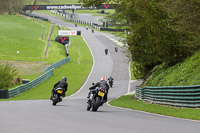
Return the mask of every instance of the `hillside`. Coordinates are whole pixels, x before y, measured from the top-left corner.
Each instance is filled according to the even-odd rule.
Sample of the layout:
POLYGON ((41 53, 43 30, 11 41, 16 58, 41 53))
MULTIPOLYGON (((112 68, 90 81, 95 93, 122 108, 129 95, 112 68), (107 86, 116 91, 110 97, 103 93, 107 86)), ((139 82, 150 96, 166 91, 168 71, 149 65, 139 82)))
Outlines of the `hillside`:
MULTIPOLYGON (((43 56, 47 43, 49 33, 54 25, 45 21, 34 19, 27 17, 19 15, 0 15, 0 27, 1 31, 0 36, 0 65, 8 62, 17 68, 18 72, 18 76, 23 79, 28 79, 31 81, 39 76, 44 73, 44 69, 50 64, 57 62, 61 59, 66 58, 66 54, 64 46, 56 42, 55 43, 55 38, 58 34, 58 26, 55 26, 52 36, 50 45, 48 49, 48 52, 46 57, 43 56), (44 37, 41 36, 44 35, 44 37)), ((13 99, 8 100, 21 99, 48 99, 53 85, 64 76, 68 77, 69 79, 68 81, 70 89, 68 95, 75 93, 80 87, 84 82, 90 71, 93 63, 91 54, 88 47, 81 36, 70 36, 70 40, 71 44, 69 48, 70 58, 70 62, 55 70, 56 71, 55 75, 46 81, 22 95, 17 96, 13 99), (38 93, 41 93, 42 89, 44 91, 44 87, 48 93, 44 93, 41 97, 38 97, 38 93)), ((14 85, 7 89, 11 89, 18 85, 14 85)), ((66 28, 62 27, 60 28, 66 31, 66 28)))
POLYGON ((39 59, 42 55, 45 49, 46 43, 45 41, 41 39, 42 34, 45 34, 47 37, 50 30, 50 24, 48 24, 44 22, 40 23, 40 21, 33 21, 32 19, 23 17, 24 16, 16 16, 0 15, 0 30, 1 28, 0 37, 0 59, 6 59, 13 60, 11 59, 20 60, 30 60, 39 59), (35 49, 35 51, 32 50, 35 49))
POLYGON ((164 64, 163 64, 157 67, 157 71, 153 73, 151 77, 145 82, 144 86, 180 86, 195 85, 199 85, 200 83, 200 51, 198 51, 192 56, 184 61, 184 62, 176 64, 177 65, 167 68, 166 69, 164 64))

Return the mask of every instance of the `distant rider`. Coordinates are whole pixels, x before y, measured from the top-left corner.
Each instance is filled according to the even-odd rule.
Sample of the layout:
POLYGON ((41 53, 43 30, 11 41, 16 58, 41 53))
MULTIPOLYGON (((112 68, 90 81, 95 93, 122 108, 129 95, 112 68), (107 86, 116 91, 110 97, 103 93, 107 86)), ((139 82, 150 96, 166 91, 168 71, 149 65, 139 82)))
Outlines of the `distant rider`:
POLYGON ((109 85, 110 83, 113 84, 113 80, 114 80, 111 75, 108 79, 109 85))
POLYGON ((89 88, 90 92, 89 90, 88 97, 87 97, 89 100, 91 93, 95 93, 96 91, 96 87, 101 87, 105 89, 104 103, 105 102, 107 101, 107 95, 109 90, 109 86, 106 81, 106 78, 104 77, 102 77, 100 82, 97 82, 96 84, 89 88))
POLYGON ((62 77, 62 80, 58 81, 55 85, 54 83, 54 87, 51 92, 52 92, 51 98, 50 98, 52 101, 53 94, 54 94, 56 89, 60 87, 61 88, 64 90, 63 97, 65 97, 65 92, 66 92, 68 87, 67 78, 66 77, 62 77))
POLYGON ((105 52, 106 56, 108 53, 108 49, 106 47, 105 52))
POLYGON ((108 81, 113 81, 114 80, 111 75, 108 79, 108 81))

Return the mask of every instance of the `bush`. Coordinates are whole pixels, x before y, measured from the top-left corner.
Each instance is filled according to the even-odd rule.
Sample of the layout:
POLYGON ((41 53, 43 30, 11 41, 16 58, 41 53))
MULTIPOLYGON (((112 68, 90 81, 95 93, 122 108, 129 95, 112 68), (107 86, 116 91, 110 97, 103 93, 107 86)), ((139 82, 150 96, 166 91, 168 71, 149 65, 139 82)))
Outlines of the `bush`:
POLYGON ((0 81, 0 89, 7 89, 7 88, 12 86, 14 84, 13 80, 14 82, 14 77, 17 76, 17 69, 11 64, 7 63, 3 65, 0 65, 0 78, 1 76, 0 81))

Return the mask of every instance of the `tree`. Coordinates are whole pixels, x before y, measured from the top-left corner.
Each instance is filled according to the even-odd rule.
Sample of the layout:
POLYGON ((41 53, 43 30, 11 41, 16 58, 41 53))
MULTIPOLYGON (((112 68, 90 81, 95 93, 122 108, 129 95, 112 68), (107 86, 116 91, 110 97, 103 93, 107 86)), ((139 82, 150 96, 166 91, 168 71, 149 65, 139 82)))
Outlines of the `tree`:
POLYGON ((46 2, 47 3, 51 1, 52 0, 32 0, 29 2, 32 3, 32 1, 33 1, 33 5, 35 5, 39 2, 46 2))
POLYGON ((96 7, 101 5, 103 3, 113 1, 111 0, 80 0, 77 2, 81 3, 85 3, 84 4, 85 7, 94 6, 96 7))
POLYGON ((183 32, 190 33, 194 35, 196 34, 199 35, 200 31, 200 1, 198 0, 194 0, 190 1, 186 0, 166 0, 162 6, 162 8, 165 8, 168 12, 171 18, 171 22, 174 22, 173 28, 175 28, 183 32))
MULTIPOLYGON (((197 50, 200 48, 199 42, 200 24, 200 0, 187 1, 189 0, 119 0, 117 1, 120 6, 117 10, 116 18, 121 19, 126 19, 128 24, 131 26, 131 33, 128 37, 127 41, 129 46, 129 51, 132 56, 132 60, 135 62, 138 73, 142 74, 141 77, 143 77, 151 70, 157 65, 164 63, 168 65, 173 65, 177 63, 182 61, 193 54, 197 50)), ((110 2, 113 0, 104 0, 96 2, 93 0, 80 0, 88 6, 91 4, 96 5, 102 4, 104 2, 110 2)))
POLYGON ((7 14, 17 13, 18 12, 19 13, 23 8, 26 2, 26 0, 0 0, 0 4, 1 2, 0 7, 0 14, 9 13, 7 14))
POLYGON ((129 49, 132 54, 132 60, 139 64, 136 68, 140 71, 145 72, 142 76, 144 77, 145 75, 157 65, 164 63, 170 66, 182 61, 193 54, 195 50, 197 50, 199 46, 189 45, 189 41, 194 41, 191 37, 186 31, 175 28, 175 23, 169 15, 169 11, 161 6, 166 1, 162 1, 146 0, 142 2, 139 0, 134 0, 134 11, 136 15, 137 13, 137 17, 132 23, 132 34, 128 38, 128 43, 130 47, 129 49))
POLYGON ((16 68, 12 65, 7 63, 8 64, 2 65, 0 65, 0 78, 1 76, 0 81, 0 89, 6 89, 12 86, 13 82, 15 76, 17 76, 17 72, 16 68))

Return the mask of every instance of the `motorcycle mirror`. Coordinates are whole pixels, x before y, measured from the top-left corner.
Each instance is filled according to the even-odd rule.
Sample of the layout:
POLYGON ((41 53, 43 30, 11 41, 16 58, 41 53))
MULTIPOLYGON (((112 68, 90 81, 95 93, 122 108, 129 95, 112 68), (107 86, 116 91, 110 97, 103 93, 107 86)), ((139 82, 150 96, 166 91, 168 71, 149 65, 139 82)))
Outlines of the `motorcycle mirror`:
POLYGON ((94 83, 91 84, 94 85, 94 83))

